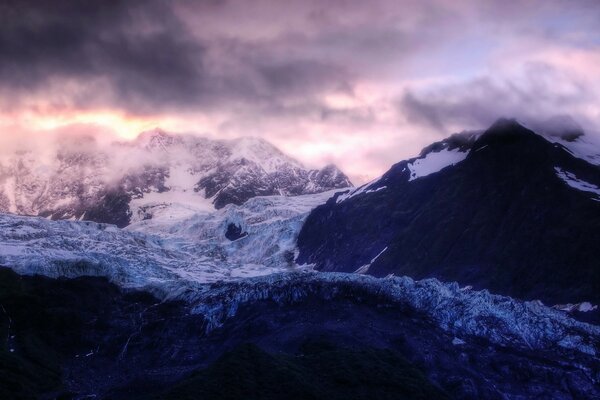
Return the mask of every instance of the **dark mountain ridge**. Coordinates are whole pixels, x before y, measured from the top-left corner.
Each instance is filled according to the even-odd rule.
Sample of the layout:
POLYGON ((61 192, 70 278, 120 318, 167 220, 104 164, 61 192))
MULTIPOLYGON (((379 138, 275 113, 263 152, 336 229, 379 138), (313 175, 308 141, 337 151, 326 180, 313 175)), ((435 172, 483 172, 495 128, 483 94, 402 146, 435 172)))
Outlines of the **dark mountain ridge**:
POLYGON ((419 279, 433 277, 524 299, 540 299, 550 304, 591 301, 597 304, 600 300, 600 265, 598 247, 600 240, 600 175, 600 167, 576 157, 560 144, 552 142, 511 120, 500 120, 482 134, 459 135, 431 146, 417 158, 397 163, 379 179, 350 193, 337 195, 311 212, 298 238, 298 263, 315 263, 317 270, 354 272, 359 269, 375 276, 406 275, 419 279), (430 153, 453 149, 469 151, 463 160, 428 175, 415 178, 410 171, 430 153))

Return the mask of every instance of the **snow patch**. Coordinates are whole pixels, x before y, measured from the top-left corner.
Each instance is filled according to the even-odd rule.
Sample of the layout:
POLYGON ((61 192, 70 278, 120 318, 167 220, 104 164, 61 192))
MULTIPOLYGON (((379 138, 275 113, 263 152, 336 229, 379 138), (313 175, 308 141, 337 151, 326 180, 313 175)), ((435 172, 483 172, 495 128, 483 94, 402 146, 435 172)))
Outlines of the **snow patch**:
POLYGON ((371 265, 372 264, 365 264, 357 269, 354 273, 359 274, 366 274, 368 271, 371 265))
POLYGON ((377 178, 359 187, 349 191, 346 193, 339 196, 336 200, 336 205, 346 200, 354 197, 361 194, 365 193, 371 193, 388 188, 386 186, 382 186, 374 189, 370 189, 373 187, 379 182, 381 178, 377 178))
POLYGON ((564 170, 556 166, 555 169, 557 176, 571 187, 581 191, 590 192, 598 195, 597 200, 600 200, 600 187, 593 184, 585 181, 578 178, 572 173, 564 170))
POLYGON ((364 274, 368 273, 369 270, 373 262, 374 263, 388 248, 389 247, 385 247, 382 251, 375 256, 370 262, 370 263, 364 265, 358 268, 354 273, 360 274, 364 274))
POLYGON ((446 167, 454 165, 464 160, 467 156, 469 152, 462 152, 457 149, 450 150, 444 149, 440 151, 428 153, 424 158, 420 158, 411 163, 406 164, 410 171, 410 176, 409 181, 411 181, 438 172, 446 167))
POLYGON ((286 166, 291 166, 297 168, 304 168, 300 163, 292 158, 285 155, 274 146, 262 139, 253 137, 246 137, 237 139, 230 140, 231 148, 231 154, 228 160, 232 161, 244 159, 251 161, 257 164, 267 173, 274 173, 286 166))
POLYGON ((387 245, 383 250, 374 257, 370 262, 370 264, 374 263, 388 248, 387 245))
POLYGON ((580 302, 582 303, 572 304, 564 304, 556 305, 552 308, 555 308, 562 311, 571 312, 579 311, 580 312, 587 312, 594 311, 598 309, 598 305, 593 305, 589 302, 580 302))

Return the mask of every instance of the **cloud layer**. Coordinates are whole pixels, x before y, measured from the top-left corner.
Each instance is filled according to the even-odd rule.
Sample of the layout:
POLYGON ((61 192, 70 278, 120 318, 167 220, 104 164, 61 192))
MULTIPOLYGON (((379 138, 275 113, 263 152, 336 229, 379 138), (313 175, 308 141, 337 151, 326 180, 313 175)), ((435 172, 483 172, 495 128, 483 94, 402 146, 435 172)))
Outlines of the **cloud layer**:
POLYGON ((167 129, 227 137, 250 135, 265 137, 311 166, 335 161, 357 181, 369 179, 384 171, 391 163, 416 153, 422 146, 456 130, 483 128, 500 116, 513 116, 528 121, 545 120, 557 114, 570 115, 588 131, 595 132, 600 123, 600 24, 600 3, 593 0, 523 0, 514 2, 379 0, 366 2, 349 0, 280 2, 275 0, 183 1, 39 1, 4 1, 0 6, 0 132, 3 142, 73 127, 132 137, 139 131, 157 125, 167 129))

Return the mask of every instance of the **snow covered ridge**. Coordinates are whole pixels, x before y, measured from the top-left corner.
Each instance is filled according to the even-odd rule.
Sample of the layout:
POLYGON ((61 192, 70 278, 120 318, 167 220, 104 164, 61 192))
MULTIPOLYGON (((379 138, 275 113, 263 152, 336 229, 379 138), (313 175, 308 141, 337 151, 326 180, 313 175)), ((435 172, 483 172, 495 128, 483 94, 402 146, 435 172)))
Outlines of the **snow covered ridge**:
MULTIPOLYGON (((471 152, 479 152, 487 149, 488 145, 473 147, 485 131, 465 131, 450 136, 423 148, 420 154, 416 157, 401 161, 392 168, 398 167, 401 173, 405 175, 408 182, 412 182, 424 177, 431 175, 458 164, 465 160, 471 152)), ((534 130, 535 133, 549 142, 554 143, 568 153, 591 164, 600 166, 600 142, 592 137, 587 137, 582 131, 576 136, 561 135, 559 131, 551 133, 539 130, 534 130)), ((335 203, 340 203, 355 196, 377 192, 388 188, 386 176, 384 175, 354 189, 349 189, 347 193, 338 196, 335 203)), ((556 167, 557 176, 572 187, 576 189, 600 194, 600 190, 597 186, 579 179, 572 174, 556 167)), ((498 120, 498 124, 517 123, 513 120, 498 120)))
POLYGON ((139 288, 150 284, 165 285, 175 282, 187 281, 201 283, 236 279, 299 269, 293 262, 296 238, 304 220, 311 209, 326 201, 334 192, 291 197, 277 196, 253 198, 241 206, 230 205, 220 210, 190 215, 170 207, 147 211, 154 212, 152 219, 140 221, 123 230, 111 225, 82 221, 52 221, 41 218, 0 214, 0 265, 8 266, 22 274, 39 274, 51 277, 104 276, 121 287, 139 288), (231 242, 225 235, 230 223, 239 226, 248 236, 231 242))
POLYGON ((0 158, 0 212, 49 217, 53 219, 79 219, 116 224, 121 227, 128 225, 132 219, 143 218, 145 206, 179 201, 195 209, 212 210, 221 208, 228 204, 241 204, 254 196, 279 195, 291 196, 318 193, 333 189, 353 186, 348 178, 335 165, 328 165, 320 169, 309 169, 268 142, 259 138, 243 138, 232 140, 215 140, 193 135, 170 134, 158 129, 142 133, 135 141, 100 144, 92 137, 82 141, 75 137, 62 137, 41 156, 39 149, 20 151, 0 158))
POLYGON ((492 295, 487 290, 477 291, 461 288, 455 283, 444 284, 434 279, 416 281, 407 277, 374 278, 370 276, 354 274, 309 272, 305 273, 279 274, 239 281, 209 285, 201 290, 178 293, 176 297, 183 298, 193 305, 193 312, 205 315, 207 330, 216 329, 236 314, 240 307, 260 301, 267 300, 282 304, 292 304, 300 302, 311 296, 328 300, 339 298, 351 298, 358 302, 373 300, 378 306, 387 305, 408 306, 433 321, 436 325, 467 342, 473 337, 485 338, 496 344, 533 349, 548 349, 559 348, 568 349, 594 356, 600 352, 600 327, 576 321, 561 312, 542 305, 538 302, 520 302, 504 296, 492 295))

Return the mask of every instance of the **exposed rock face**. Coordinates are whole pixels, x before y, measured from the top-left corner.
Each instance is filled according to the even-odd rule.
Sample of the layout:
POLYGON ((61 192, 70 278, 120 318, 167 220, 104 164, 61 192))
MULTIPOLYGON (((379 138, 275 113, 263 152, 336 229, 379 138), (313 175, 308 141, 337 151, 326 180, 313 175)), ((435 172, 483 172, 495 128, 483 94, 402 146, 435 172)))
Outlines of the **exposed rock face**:
POLYGON ((167 205, 175 201, 197 204, 207 204, 218 209, 228 204, 240 205, 252 197, 263 195, 298 195, 315 193, 352 186, 347 177, 334 166, 330 165, 320 170, 310 170, 262 139, 248 138, 226 141, 192 136, 169 134, 159 130, 142 133, 135 141, 101 146, 92 138, 75 138, 63 137, 56 145, 57 150, 43 157, 32 151, 19 152, 8 159, 0 160, 0 211, 26 215, 38 215, 55 219, 81 219, 115 224, 121 227, 128 225, 142 207, 158 203, 167 205))
POLYGON ((600 271, 597 254, 600 237, 600 167, 590 162, 593 158, 580 156, 560 143, 554 143, 512 121, 502 119, 484 133, 456 135, 426 148, 419 157, 398 163, 379 179, 329 201, 311 212, 298 238, 299 263, 314 263, 322 271, 364 272, 377 276, 406 275, 419 279, 433 277, 524 299, 540 299, 549 304, 589 302, 600 303, 600 271))
POLYGON ((232 241, 240 239, 247 236, 247 232, 243 232, 241 227, 239 225, 232 223, 227 224, 227 229, 225 233, 225 237, 228 239, 232 241))

